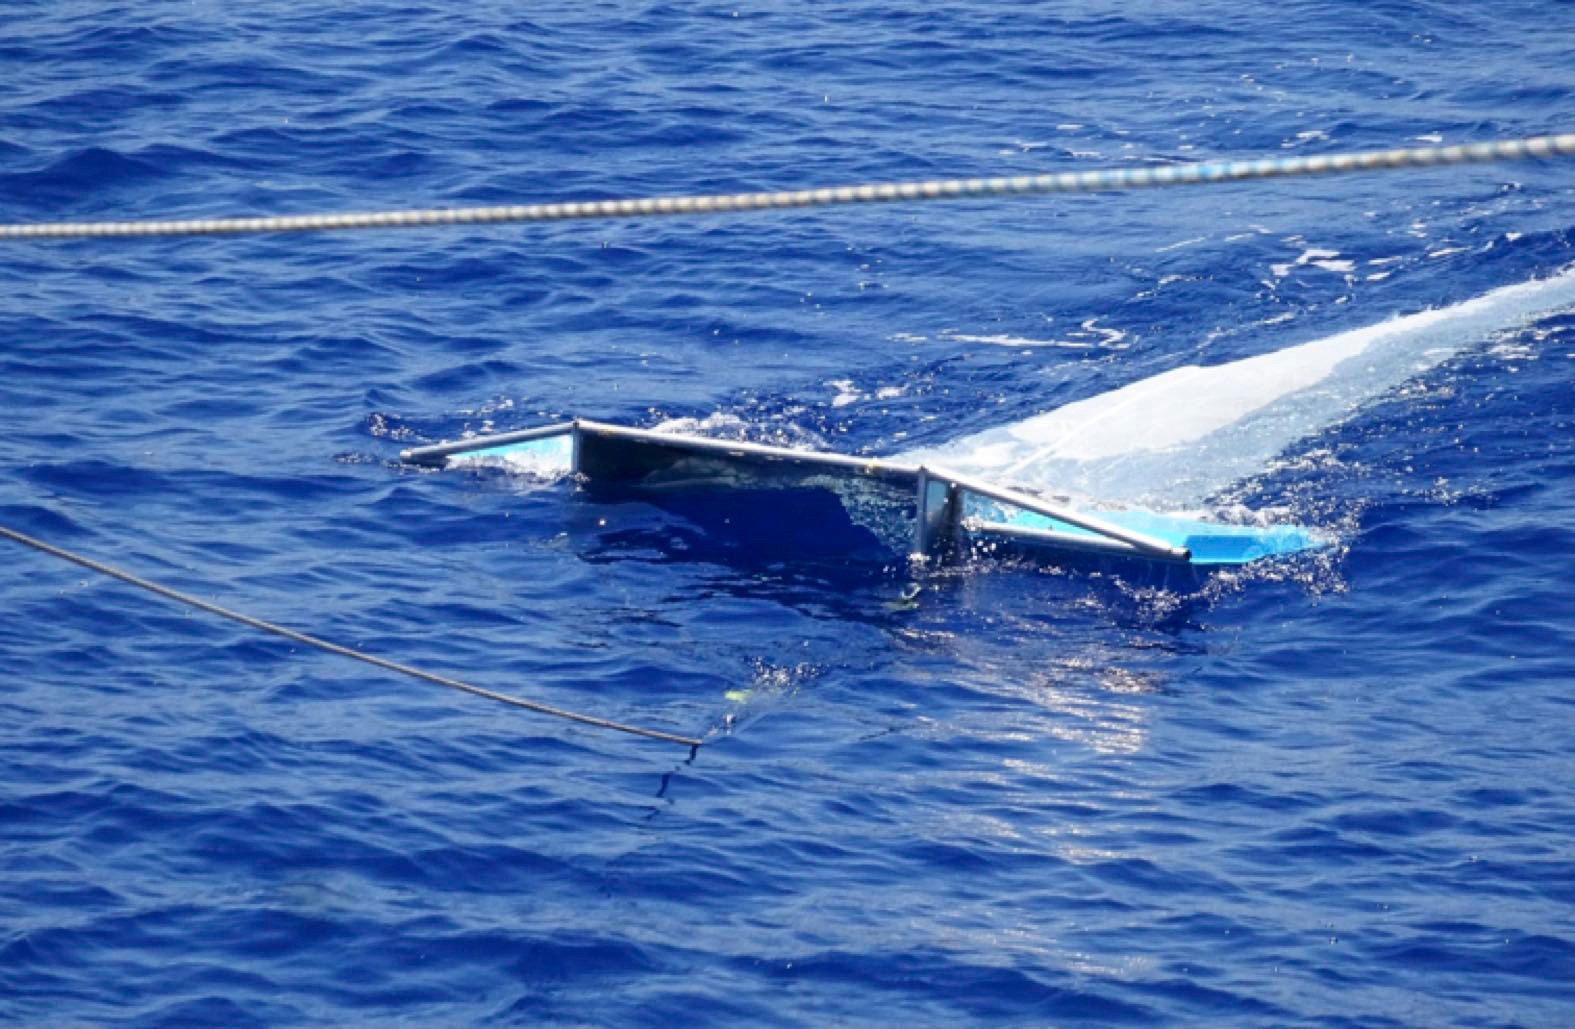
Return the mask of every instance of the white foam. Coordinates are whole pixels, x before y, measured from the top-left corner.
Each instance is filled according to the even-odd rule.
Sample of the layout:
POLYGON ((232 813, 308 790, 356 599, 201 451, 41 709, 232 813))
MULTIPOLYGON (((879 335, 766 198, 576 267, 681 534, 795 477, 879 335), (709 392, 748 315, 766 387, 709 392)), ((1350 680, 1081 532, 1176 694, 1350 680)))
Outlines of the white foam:
POLYGON ((666 419, 653 426, 651 431, 667 433, 714 436, 724 438, 744 438, 749 426, 742 418, 736 415, 717 411, 703 418, 685 417, 666 419))
POLYGON ((831 401, 831 407, 838 408, 850 405, 863 398, 863 394, 855 388, 851 379, 829 380, 826 384, 832 387, 838 391, 831 401))
POLYGON ((906 393, 906 386, 884 386, 877 388, 871 396, 857 389, 851 379, 829 380, 826 384, 838 391, 829 404, 834 408, 844 407, 868 399, 872 396, 877 400, 888 400, 898 398, 906 393))
POLYGON ((1079 329, 1067 333, 1068 338, 1042 339, 1004 334, 967 334, 948 329, 940 333, 941 337, 949 342, 955 342, 1023 349, 1048 348, 1087 350, 1099 347, 1109 349, 1124 349, 1128 336, 1127 332, 1098 325, 1098 318, 1090 318, 1081 323, 1079 329))
POLYGON ((1015 348, 1054 347, 1076 349, 1087 349, 1092 347, 1091 343, 1057 340, 1045 340, 1001 334, 997 335, 981 335, 954 333, 949 333, 944 336, 948 341, 1015 348))
POLYGON ((1271 264, 1271 270, 1275 278, 1285 278, 1296 268, 1310 265, 1324 270, 1342 274, 1351 272, 1355 266, 1353 261, 1339 258, 1339 252, 1318 248, 1307 248, 1293 262, 1271 264))
POLYGON ((1011 424, 901 455, 905 461, 928 462, 1016 485, 1097 500, 1170 508, 1196 506, 1233 483, 1257 473, 1295 441, 1344 420, 1364 404, 1476 343, 1549 314, 1575 307, 1575 268, 1551 277, 1505 287, 1450 307, 1420 312, 1258 356, 1216 366, 1182 366, 1116 390, 1011 424))

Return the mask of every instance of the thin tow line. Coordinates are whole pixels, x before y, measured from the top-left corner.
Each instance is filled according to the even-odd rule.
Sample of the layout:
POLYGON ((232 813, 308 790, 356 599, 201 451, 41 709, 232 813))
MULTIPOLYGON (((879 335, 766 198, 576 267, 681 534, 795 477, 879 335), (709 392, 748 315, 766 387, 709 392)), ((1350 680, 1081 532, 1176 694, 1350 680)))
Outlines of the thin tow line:
POLYGON ((1575 132, 1466 144, 1257 159, 1216 161, 1137 168, 1124 168, 989 178, 961 178, 740 193, 456 208, 193 219, 0 224, 0 240, 213 235, 402 228, 729 213, 883 202, 962 199, 1214 184, 1252 180, 1490 162, 1575 155, 1575 132))
POLYGON ((354 659, 380 668, 519 708, 592 726, 696 748, 702 744, 702 740, 660 730, 621 723, 490 690, 350 648, 211 603, 0 525, 0 536, 171 600, 247 626, 327 652, 354 659))

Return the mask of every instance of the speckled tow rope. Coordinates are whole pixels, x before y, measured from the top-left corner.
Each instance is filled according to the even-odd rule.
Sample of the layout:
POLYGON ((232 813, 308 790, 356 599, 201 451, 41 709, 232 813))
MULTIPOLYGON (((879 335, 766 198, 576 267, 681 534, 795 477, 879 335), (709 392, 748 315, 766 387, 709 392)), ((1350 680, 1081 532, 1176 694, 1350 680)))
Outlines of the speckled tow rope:
POLYGON ((464 208, 172 220, 105 221, 0 225, 0 239, 51 239, 234 234, 401 228, 728 213, 883 202, 980 198, 1058 193, 1080 193, 1490 162, 1575 155, 1575 132, 1469 144, 1394 149, 1338 154, 1204 162, 1144 168, 1098 170, 989 178, 966 178, 728 194, 509 205, 464 208))

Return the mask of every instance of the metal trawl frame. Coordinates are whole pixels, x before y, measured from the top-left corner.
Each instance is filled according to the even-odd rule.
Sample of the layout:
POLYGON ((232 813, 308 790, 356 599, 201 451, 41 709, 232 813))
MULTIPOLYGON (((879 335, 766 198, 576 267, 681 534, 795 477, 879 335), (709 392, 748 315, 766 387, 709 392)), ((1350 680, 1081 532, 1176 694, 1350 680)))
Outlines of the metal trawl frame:
POLYGON ((915 493, 916 521, 912 550, 919 556, 941 555, 953 548, 962 530, 974 528, 1071 549, 1098 550, 1185 564, 1193 555, 1185 548, 999 485, 940 468, 761 444, 633 428, 577 419, 572 422, 409 449, 401 453, 402 461, 441 468, 451 457, 564 435, 573 437, 572 472, 592 478, 635 478, 660 468, 663 453, 680 455, 703 455, 746 464, 789 466, 828 470, 911 485, 915 493), (985 522, 971 524, 962 517, 964 494, 974 494, 1087 531, 1092 537, 985 522), (622 453, 601 444, 631 444, 635 450, 622 453))
POLYGON ((1065 508, 1026 494, 982 480, 933 467, 925 469, 927 474, 947 482, 954 487, 1082 529, 1126 546, 1141 556, 1169 561, 1190 562, 1192 554, 1186 548, 1173 546, 1162 540, 1112 524, 1095 516, 1065 508))
POLYGON ((448 456, 567 434, 575 431, 578 423, 568 422, 497 434, 482 436, 401 450, 400 460, 406 463, 439 468, 444 466, 448 456))

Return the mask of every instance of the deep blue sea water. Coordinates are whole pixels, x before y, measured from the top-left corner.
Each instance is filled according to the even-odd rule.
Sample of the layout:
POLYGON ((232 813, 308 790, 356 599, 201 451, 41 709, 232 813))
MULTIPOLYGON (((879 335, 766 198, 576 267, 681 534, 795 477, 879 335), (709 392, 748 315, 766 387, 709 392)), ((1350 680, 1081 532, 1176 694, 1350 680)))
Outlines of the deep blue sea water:
MULTIPOLYGON (((1575 164, 1543 162, 1182 190, 665 220, 277 237, 7 244, 0 251, 0 522, 264 618, 498 690, 710 739, 698 752, 548 720, 259 636, 7 543, 0 584, 0 1020, 15 1024, 1088 1025, 1555 1025, 1575 1022, 1575 599, 1575 313, 1553 306, 1481 326, 1401 379, 1326 403, 1316 424, 1209 503, 1277 512, 1338 537, 1331 553, 1188 587, 984 557, 938 571, 721 548, 674 515, 497 469, 430 473, 399 464, 402 446, 578 416, 873 454, 940 445, 1179 368, 1245 359, 1558 276, 1575 263, 1575 164)), ((22 0, 0 10, 0 221, 294 213, 688 193, 1315 153, 1570 131, 1575 6, 1545 2, 841 3, 91 4, 22 0)))

